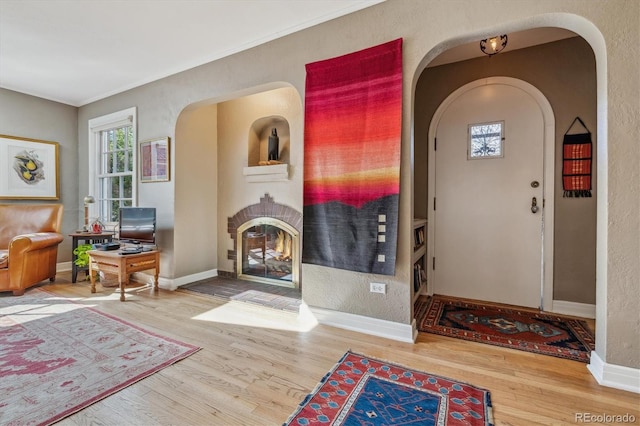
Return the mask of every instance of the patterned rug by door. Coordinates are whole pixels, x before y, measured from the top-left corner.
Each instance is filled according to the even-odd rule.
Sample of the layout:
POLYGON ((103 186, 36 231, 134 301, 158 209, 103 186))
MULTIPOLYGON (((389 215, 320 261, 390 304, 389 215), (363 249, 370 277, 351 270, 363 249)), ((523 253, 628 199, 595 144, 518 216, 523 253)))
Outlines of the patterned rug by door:
POLYGON ((48 425, 74 413, 196 352, 200 348, 154 334, 89 307, 34 288, 22 296, 0 297, 0 396, 0 425, 48 425))
POLYGON ((325 376, 312 392, 304 400, 284 424, 293 426, 322 424, 341 425, 418 425, 423 426, 442 425, 493 425, 492 410, 489 391, 464 383, 424 372, 409 369, 399 365, 353 353, 348 351, 337 364, 325 376))
POLYGON ((415 306, 415 316, 419 331, 521 350, 584 362, 589 362, 591 351, 595 349, 595 336, 585 321, 559 315, 543 313, 531 309, 480 303, 450 298, 435 295, 427 300, 419 299, 415 306))

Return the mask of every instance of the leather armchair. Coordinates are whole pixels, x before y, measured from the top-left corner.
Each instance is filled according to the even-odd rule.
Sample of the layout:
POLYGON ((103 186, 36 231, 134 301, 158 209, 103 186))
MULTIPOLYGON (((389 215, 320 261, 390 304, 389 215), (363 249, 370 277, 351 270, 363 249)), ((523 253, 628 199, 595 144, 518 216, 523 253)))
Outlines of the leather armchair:
POLYGON ((12 291, 15 296, 24 295, 25 289, 47 279, 54 282, 56 273, 57 253, 58 246, 63 240, 61 229, 63 210, 63 204, 41 204, 37 205, 15 204, 0 204, 0 291, 12 291))

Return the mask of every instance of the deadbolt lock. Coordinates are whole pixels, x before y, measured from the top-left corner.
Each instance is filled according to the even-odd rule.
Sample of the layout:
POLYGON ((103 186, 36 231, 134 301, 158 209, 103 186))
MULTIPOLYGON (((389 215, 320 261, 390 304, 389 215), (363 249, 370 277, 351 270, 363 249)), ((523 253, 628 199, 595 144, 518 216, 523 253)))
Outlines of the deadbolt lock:
POLYGON ((533 181, 532 181, 530 185, 531 185, 532 188, 536 188, 539 187, 539 182, 535 180, 533 181))

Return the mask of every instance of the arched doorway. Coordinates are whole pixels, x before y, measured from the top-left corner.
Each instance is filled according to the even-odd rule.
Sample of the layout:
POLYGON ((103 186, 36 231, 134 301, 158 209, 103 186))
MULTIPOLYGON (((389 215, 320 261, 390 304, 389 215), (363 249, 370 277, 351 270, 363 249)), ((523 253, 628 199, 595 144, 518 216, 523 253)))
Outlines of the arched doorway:
POLYGON ((456 90, 438 108, 430 125, 429 170, 429 199, 434 199, 428 218, 430 241, 427 255, 435 259, 427 280, 433 293, 533 307, 550 307, 553 296, 553 212, 554 116, 549 102, 539 90, 522 80, 502 76, 473 81, 456 90))
MULTIPOLYGON (((593 115, 592 122, 597 129, 591 129, 592 133, 597 139, 597 152, 604 154, 597 157, 594 162, 597 168, 594 172, 597 182, 594 186, 598 192, 597 201, 597 225, 594 263, 597 269, 597 275, 595 284, 596 302, 593 306, 598 326, 596 330, 596 351, 592 353, 592 360, 588 367, 600 384, 605 383, 609 386, 630 389, 628 383, 620 377, 616 376, 613 369, 618 366, 607 363, 607 349, 616 348, 607 342, 609 318, 616 322, 624 314, 616 310, 612 311, 608 307, 614 306, 626 296, 627 292, 615 293, 608 284, 611 276, 617 278, 616 274, 610 272, 610 251, 607 244, 612 226, 609 221, 609 198, 608 193, 611 189, 607 172, 610 131, 608 127, 611 105, 609 99, 608 55, 604 37, 596 25, 582 17, 572 14, 549 14, 537 16, 532 20, 511 26, 509 30, 551 26, 559 26, 573 31, 585 41, 592 50, 595 72, 595 92, 597 110, 593 115)), ((442 46, 438 46, 425 56, 414 80, 415 96, 417 99, 419 82, 426 67, 442 50, 442 46)), ((458 43, 449 40, 441 44, 446 47, 469 42, 470 36, 458 38, 458 43)), ((421 148, 416 142, 412 147, 412 160, 421 148)), ((491 33, 499 34, 503 28, 495 27, 486 29, 491 33)), ((421 125, 418 120, 418 108, 416 108, 414 130, 421 125)), ((420 181, 417 185, 414 177, 414 187, 416 191, 421 191, 420 181)), ((420 211, 418 203, 414 201, 414 211, 420 211)), ((417 166, 414 170, 414 175, 419 175, 417 166)), ((425 177, 423 187, 428 186, 425 177)), ((624 332, 628 336, 632 331, 624 332)))
MULTIPOLYGON (((556 124, 552 138, 555 142, 555 166, 547 168, 547 173, 556 173, 555 198, 547 197, 544 203, 554 202, 553 262, 555 270, 545 269, 545 275, 553 274, 554 291, 546 293, 547 299, 543 304, 545 310, 584 317, 593 317, 596 309, 596 224, 600 217, 596 212, 596 205, 599 199, 598 191, 594 191, 593 198, 577 200, 564 198, 559 177, 562 169, 562 136, 577 115, 587 118, 592 131, 597 127, 597 95, 595 58, 591 46, 581 37, 575 35, 570 38, 500 54, 494 57, 481 57, 423 69, 416 83, 415 102, 416 107, 415 120, 414 217, 427 218, 428 209, 432 207, 433 199, 427 197, 427 188, 433 183, 428 177, 429 145, 433 143, 433 135, 429 135, 429 128, 437 107, 454 91, 473 81, 480 81, 500 75, 529 82, 545 94, 553 108, 556 124), (571 81, 560 79, 549 68, 547 63, 539 60, 542 55, 551 58, 563 58, 562 68, 566 75, 571 75, 571 81)), ((428 267, 432 267, 432 259, 428 258, 428 267)), ((594 147, 595 161, 599 159, 594 147)))

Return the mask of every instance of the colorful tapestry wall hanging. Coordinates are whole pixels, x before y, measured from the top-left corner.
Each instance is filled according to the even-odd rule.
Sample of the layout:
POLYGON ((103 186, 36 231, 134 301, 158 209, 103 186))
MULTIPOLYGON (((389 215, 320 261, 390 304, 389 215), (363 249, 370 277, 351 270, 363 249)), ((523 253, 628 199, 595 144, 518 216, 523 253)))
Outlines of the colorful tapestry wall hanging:
POLYGON ((391 42, 339 57, 306 65, 304 192, 303 237, 302 262, 353 271, 391 275, 395 274, 399 195, 402 104, 402 38, 391 42))
POLYGON ((297 409, 284 424, 284 426, 317 425, 355 425, 378 426, 389 425, 488 426, 493 425, 492 403, 489 391, 472 385, 421 371, 414 370, 378 359, 370 358, 348 351, 334 367, 302 402, 297 409))
POLYGON ((567 131, 564 136, 563 145, 563 181, 564 197, 591 197, 592 147, 591 134, 582 120, 578 117, 576 117, 567 131), (577 120, 587 131, 587 133, 567 134, 575 124, 577 120))

